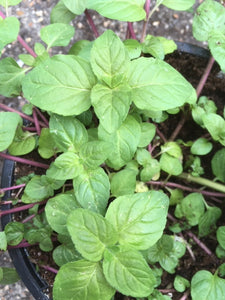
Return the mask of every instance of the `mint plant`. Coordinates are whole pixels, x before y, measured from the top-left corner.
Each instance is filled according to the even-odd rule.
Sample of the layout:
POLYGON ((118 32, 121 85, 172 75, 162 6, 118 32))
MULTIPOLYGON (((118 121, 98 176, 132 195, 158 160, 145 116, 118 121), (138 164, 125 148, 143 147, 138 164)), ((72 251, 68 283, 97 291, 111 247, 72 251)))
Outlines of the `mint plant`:
MULTIPOLYGON (((16 219, 6 225, 0 236, 0 250, 36 245, 44 252, 50 253, 57 267, 44 265, 40 260, 37 266, 56 274, 53 290, 53 299, 100 300, 117 299, 117 293, 139 299, 168 299, 168 292, 184 293, 182 299, 186 300, 190 292, 193 299, 223 299, 225 282, 222 262, 217 260, 225 258, 224 226, 216 227, 222 215, 221 198, 225 198, 225 152, 224 113, 219 110, 213 100, 201 94, 215 60, 224 72, 224 27, 225 9, 222 3, 211 0, 206 0, 197 8, 193 22, 193 33, 195 38, 201 41, 207 41, 212 55, 196 89, 173 67, 164 59, 177 49, 176 43, 163 37, 156 37, 146 33, 148 20, 163 5, 175 10, 189 10, 196 1, 186 0, 128 1, 82 1, 60 0, 51 12, 51 24, 41 29, 40 38, 32 50, 18 34, 20 25, 16 18, 9 15, 8 6, 18 5, 20 1, 0 0, 0 51, 8 44, 17 39, 28 52, 18 55, 25 65, 21 68, 14 59, 9 57, 0 59, 0 94, 5 97, 23 96, 26 102, 20 113, 0 103, 0 157, 34 167, 34 172, 18 179, 13 187, 0 188, 1 195, 10 190, 15 191, 15 198, 2 201, 2 205, 11 204, 16 207, 0 211, 0 216, 22 213, 22 222, 16 219), (188 278, 176 273, 188 251, 192 260, 196 260, 192 242, 216 260, 216 270, 200 270, 188 278), (95 41, 81 40, 75 42, 67 53, 52 55, 52 48, 68 46, 76 31, 71 21, 83 12, 95 36, 95 41), (104 17, 127 22, 127 38, 123 42, 112 30, 107 30, 100 36, 91 16, 93 10, 104 17), (195 124, 196 132, 201 132, 196 139, 182 140, 180 134, 191 118, 195 124), (214 236, 217 246, 215 255, 200 239, 214 236), (172 285, 175 289, 166 289, 163 285, 163 274, 174 274, 172 285), (167 123, 174 120, 174 116, 181 118, 172 132, 163 131, 167 123), (143 28, 138 41, 133 28, 133 22, 143 21, 143 28), (210 167, 204 163, 205 157, 210 157, 210 167)), ((6 276, 14 282, 16 277, 14 271, 0 268, 0 283, 8 282, 6 276)))

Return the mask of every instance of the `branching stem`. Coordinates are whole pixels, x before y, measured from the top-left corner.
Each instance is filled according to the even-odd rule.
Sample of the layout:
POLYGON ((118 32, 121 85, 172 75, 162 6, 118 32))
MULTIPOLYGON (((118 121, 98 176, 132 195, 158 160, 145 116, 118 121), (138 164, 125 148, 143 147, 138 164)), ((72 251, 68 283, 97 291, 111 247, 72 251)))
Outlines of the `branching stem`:
POLYGON ((87 9, 85 11, 85 15, 87 19, 87 21, 95 36, 97 38, 99 37, 99 33, 94 23, 92 18, 87 9))

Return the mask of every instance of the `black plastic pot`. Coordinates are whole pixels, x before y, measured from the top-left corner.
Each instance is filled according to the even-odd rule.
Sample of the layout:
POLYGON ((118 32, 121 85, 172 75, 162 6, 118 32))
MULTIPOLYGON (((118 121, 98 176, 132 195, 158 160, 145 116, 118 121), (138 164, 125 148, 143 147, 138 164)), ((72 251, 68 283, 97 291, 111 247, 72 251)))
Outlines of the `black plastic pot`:
MULTIPOLYGON (((48 284, 44 281, 36 270, 35 266, 29 259, 29 255, 26 248, 20 248, 18 249, 9 249, 8 251, 15 267, 21 279, 24 283, 34 298, 38 300, 49 300, 49 298, 44 291, 48 289, 48 284)), ((13 184, 14 162, 10 160, 4 160, 1 184, 2 188, 9 187, 13 184)), ((12 219, 12 215, 4 215, 1 219, 3 230, 7 223, 9 223, 12 219)), ((2 200, 7 200, 10 196, 10 191, 7 191, 4 196, 2 200)), ((3 205, 1 210, 7 210, 11 208, 11 205, 3 205)))
MULTIPOLYGON (((10 249, 9 252, 14 265, 21 279, 35 299, 40 300, 49 300, 49 297, 44 293, 48 288, 48 284, 42 279, 37 271, 36 272, 35 266, 29 259, 29 254, 25 248, 20 248, 18 249, 10 249)), ((209 58, 209 51, 203 48, 193 45, 186 43, 181 42, 177 42, 178 50, 180 52, 186 53, 205 58, 209 58)), ((2 187, 8 187, 12 185, 13 181, 14 166, 14 162, 5 159, 2 174, 2 187)), ((7 223, 11 221, 12 217, 10 215, 6 215, 1 219, 3 229, 7 223)), ((4 201, 5 200, 10 197, 10 192, 7 192, 4 197, 4 201)), ((4 205, 2 209, 9 209, 11 205, 4 205)))

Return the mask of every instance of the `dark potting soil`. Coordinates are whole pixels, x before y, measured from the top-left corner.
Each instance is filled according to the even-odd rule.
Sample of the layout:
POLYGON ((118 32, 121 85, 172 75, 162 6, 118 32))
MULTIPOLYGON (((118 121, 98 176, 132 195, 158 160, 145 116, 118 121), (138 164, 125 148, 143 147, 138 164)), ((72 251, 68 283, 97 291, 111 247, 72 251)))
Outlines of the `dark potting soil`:
MULTIPOLYGON (((183 234, 185 239, 189 244, 194 255, 195 259, 190 255, 188 249, 185 255, 181 258, 175 274, 170 274, 164 271, 162 278, 162 283, 158 288, 161 290, 169 290, 167 294, 171 296, 173 300, 177 300, 181 298, 183 294, 175 291, 173 287, 173 282, 176 275, 180 275, 190 280, 196 272, 203 269, 214 273, 215 271, 222 262, 214 256, 209 256, 184 232, 183 234)), ((208 59, 197 57, 187 54, 176 52, 175 54, 169 55, 166 59, 172 66, 182 73, 185 78, 196 88, 207 64, 208 59)), ((225 80, 221 75, 219 71, 219 67, 215 64, 201 95, 206 95, 215 102, 222 115, 223 107, 223 101, 221 104, 225 97, 225 80)), ((207 133, 199 126, 198 128, 189 115, 184 125, 177 138, 181 139, 186 142, 194 139, 207 133)), ((29 255, 32 262, 47 265, 57 268, 51 257, 51 253, 47 253, 40 250, 38 246, 33 246, 28 248, 29 255)), ((169 138, 176 127, 179 121, 182 116, 182 112, 176 115, 171 115, 168 120, 159 125, 161 131, 167 139, 169 138)), ((17 163, 16 172, 16 178, 26 175, 27 173, 34 172, 40 174, 40 169, 32 167, 28 167, 17 163)), ((214 253, 217 244, 215 232, 200 240, 214 253)), ((39 268, 39 272, 49 285, 49 296, 51 299, 51 292, 55 275, 52 273, 41 268, 39 268)), ((202 161, 203 167, 205 171, 204 177, 210 178, 211 174, 211 169, 209 166, 213 153, 206 156, 202 161)), ((115 299, 118 300, 130 300, 135 299, 117 293, 115 299)), ((167 228, 172 224, 169 219, 164 233, 172 234, 167 228)), ((223 204, 219 204, 219 205, 223 212, 223 216, 225 213, 225 208, 223 204)), ((197 235, 197 227, 192 227, 191 231, 197 235)), ((219 144, 215 147, 214 152, 220 148, 219 144)), ((219 221, 220 225, 224 225, 222 218, 219 221)), ((194 187, 194 185, 192 184, 185 183, 187 186, 194 187)), ((173 208, 169 208, 172 215, 173 215, 173 208)), ((37 161, 42 161, 42 159, 38 156, 37 161)), ((191 299, 190 295, 185 299, 191 299)), ((32 153, 36 156, 38 154, 32 153)), ((184 182, 178 182, 183 184, 184 182)))

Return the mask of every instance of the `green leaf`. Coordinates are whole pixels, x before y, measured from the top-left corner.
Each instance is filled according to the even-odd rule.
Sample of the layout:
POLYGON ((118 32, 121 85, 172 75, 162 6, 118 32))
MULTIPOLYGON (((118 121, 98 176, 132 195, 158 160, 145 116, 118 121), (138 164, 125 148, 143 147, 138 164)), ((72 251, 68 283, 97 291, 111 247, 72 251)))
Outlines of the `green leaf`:
POLYGON ((45 46, 43 44, 39 43, 35 43, 34 48, 35 52, 38 56, 42 56, 46 51, 45 46))
POLYGON ((154 137, 156 132, 156 128, 154 124, 149 123, 145 122, 143 122, 139 125, 141 125, 141 135, 140 140, 138 146, 139 147, 145 147, 150 144, 154 137))
POLYGON ((88 135, 84 125, 77 119, 73 117, 64 117, 57 115, 51 115, 49 124, 50 130, 50 132, 53 138, 58 149, 64 152, 69 151, 74 152, 78 152, 81 146, 88 141, 88 135))
POLYGON ((124 78, 124 74, 127 71, 129 63, 129 57, 124 45, 117 35, 111 30, 106 30, 100 37, 96 39, 93 45, 91 52, 91 65, 95 74, 99 80, 103 81, 111 87, 115 87, 122 82, 124 78))
POLYGON ((69 53, 69 54, 73 55, 77 55, 87 60, 88 61, 90 61, 91 55, 91 50, 93 45, 93 41, 83 40, 79 40, 70 48, 69 53))
POLYGON ((170 296, 164 295, 159 291, 155 289, 151 295, 146 299, 151 300, 171 300, 170 296))
POLYGON ((198 227, 199 229, 199 237, 207 236, 208 235, 216 229, 216 223, 220 217, 222 213, 221 209, 218 207, 208 207, 206 212, 202 215, 199 221, 198 227))
POLYGON ((21 2, 23 1, 21 0, 0 0, 0 5, 4 6, 2 7, 10 6, 14 6, 20 3, 21 2))
POLYGON ((6 235, 7 243, 12 246, 18 245, 23 239, 24 233, 24 224, 17 222, 11 222, 7 224, 4 229, 5 235, 6 235))
POLYGON ((27 231, 25 231, 25 235, 24 236, 27 241, 31 244, 38 243, 41 250, 47 252, 52 251, 53 247, 51 236, 52 231, 49 231, 47 227, 44 227, 40 228, 34 228, 30 229, 27 231))
POLYGON ((132 39, 128 39, 123 42, 126 49, 127 49, 128 53, 130 59, 134 59, 140 57, 141 53, 141 44, 136 40, 132 39))
POLYGON ((80 172, 78 176, 73 180, 73 185, 76 198, 80 205, 84 208, 89 209, 93 211, 101 214, 105 214, 105 210, 108 203, 110 188, 109 178, 103 169, 99 167, 93 170, 89 169, 84 170, 80 172))
POLYGON ((24 63, 25 64, 29 66, 34 66, 35 64, 35 59, 32 55, 28 54, 20 54, 19 57, 19 59, 23 61, 24 63))
POLYGON ((161 151, 162 153, 166 153, 171 156, 176 158, 181 159, 182 157, 182 152, 181 148, 178 143, 174 142, 166 142, 165 144, 161 146, 161 151))
POLYGON ((18 275, 16 270, 13 268, 4 267, 0 267, 0 273, 2 273, 2 277, 0 274, 0 284, 3 285, 7 285, 12 284, 20 280, 20 279, 19 275, 18 275))
POLYGON ((129 295, 135 297, 145 297, 152 293, 155 285, 156 281, 155 277, 152 271, 143 257, 138 251, 128 248, 120 246, 114 246, 105 250, 103 264, 103 271, 106 278, 109 283, 120 292, 125 295, 129 295))
POLYGON ((7 97, 20 95, 22 88, 22 81, 24 77, 26 70, 19 67, 15 60, 9 57, 8 57, 1 60, 0 61, 0 92, 3 96, 7 97))
POLYGON ((6 235, 4 231, 1 231, 0 234, 0 250, 6 251, 7 247, 7 240, 6 235))
POLYGON ((155 111, 166 110, 182 106, 186 102, 193 104, 196 100, 196 92, 188 81, 177 71, 167 63, 158 59, 141 57, 141 58, 132 61, 128 73, 129 83, 132 89, 132 99, 135 105, 140 109, 151 110, 155 111))
POLYGON ((207 140, 208 139, 202 138, 200 138, 196 140, 193 144, 191 148, 191 153, 195 155, 205 155, 209 153, 212 149, 213 147, 212 143, 207 140))
POLYGON ((195 0, 163 0, 162 4, 166 6, 171 9, 180 11, 184 11, 189 9, 190 8, 195 4, 195 0))
POLYGON ((79 57, 67 55, 57 55, 46 60, 28 74, 23 81, 23 89, 24 97, 28 99, 33 104, 44 110, 46 110, 66 116, 67 115, 78 115, 91 107, 90 96, 91 88, 95 85, 96 80, 89 63, 83 59, 79 57))
MULTIPOLYGON (((211 35, 208 41, 209 45, 209 48, 213 56, 220 66, 221 69, 224 73, 225 71, 225 64, 224 60, 225 50, 225 37, 224 35, 225 31, 223 32, 218 32, 212 33, 212 37, 211 35)), ((224 13, 225 15, 225 10, 224 13)))
POLYGON ((131 102, 130 95, 130 88, 126 85, 120 85, 112 89, 105 85, 98 84, 92 89, 91 98, 92 104, 94 108, 95 112, 99 119, 101 124, 104 128, 104 129, 110 133, 116 131, 120 127, 122 123, 126 118, 128 114, 130 107, 131 102))
POLYGON ((79 15, 83 13, 86 8, 86 4, 87 0, 62 0, 63 4, 72 12, 75 14, 79 15))
POLYGON ((118 236, 115 230, 111 224, 102 216, 96 213, 86 209, 77 209, 70 214, 67 220, 67 227, 70 234, 73 242, 77 249, 82 255, 85 258, 91 261, 100 261, 106 248, 106 247, 114 245, 118 241, 118 236))
POLYGON ((145 39, 144 43, 142 43, 142 49, 143 53, 148 53, 155 57, 160 59, 163 60, 166 54, 168 54, 174 52, 177 48, 177 46, 174 41, 167 39, 163 37, 148 35, 147 35, 145 39))
POLYGON ((222 226, 218 227, 216 234, 217 239, 220 246, 224 249, 225 249, 225 226, 222 226))
POLYGON ((40 36, 43 41, 48 45, 48 49, 55 46, 67 46, 74 35, 75 31, 74 27, 68 24, 60 23, 54 23, 56 24, 51 24, 42 28, 40 32, 40 36))
POLYGON ((57 151, 56 143, 55 142, 49 128, 42 128, 38 143, 38 152, 42 158, 43 157, 44 159, 48 159, 54 155, 57 151))
POLYGON ((77 16, 69 10, 65 5, 62 0, 55 5, 51 11, 50 18, 51 23, 63 23, 68 24, 77 16))
POLYGON ((148 249, 147 253, 148 261, 151 263, 159 262, 162 268, 168 272, 172 274, 175 273, 175 269, 177 266, 179 262, 179 258, 180 258, 185 254, 186 248, 185 242, 183 240, 176 237, 171 236, 167 235, 163 235, 159 241, 154 245, 150 248, 148 249))
POLYGON ((162 234, 166 223, 166 218, 169 200, 167 196, 164 193, 156 191, 149 192, 139 193, 131 195, 121 196, 116 199, 110 204, 106 214, 106 218, 115 228, 119 234, 119 243, 132 246, 139 250, 144 250, 155 244, 162 234))
POLYGON ((136 186, 136 172, 132 170, 128 169, 124 169, 114 174, 111 180, 111 191, 112 195, 116 197, 129 194, 133 194, 135 190, 136 186))
POLYGON ((191 295, 193 300, 197 300, 199 299, 203 300, 214 299, 223 299, 225 292, 225 280, 220 278, 216 275, 212 275, 209 271, 203 270, 196 272, 191 281, 191 295))
POLYGON ((179 292, 184 292, 186 289, 187 288, 191 287, 190 286, 190 284, 188 280, 183 277, 179 275, 176 275, 174 282, 174 288, 179 292))
POLYGON ((183 170, 182 164, 181 163, 179 159, 170 155, 166 153, 163 153, 160 158, 160 165, 161 169, 171 175, 175 175, 176 176, 181 174, 183 170))
POLYGON ((84 162, 87 167, 91 169, 95 169, 105 162, 111 151, 111 147, 110 143, 107 143, 103 141, 95 140, 97 141, 91 141, 84 144, 82 146, 79 153, 81 158, 84 162))
POLYGON ((225 9, 222 4, 212 0, 205 0, 198 8, 194 17, 193 22, 193 34, 196 39, 200 41, 207 41, 215 32, 220 33, 220 32, 224 34, 225 32, 225 9))
POLYGON ((46 217, 52 229, 58 233, 68 235, 67 226, 67 220, 68 216, 71 212, 79 207, 77 203, 76 199, 72 193, 67 193, 65 194, 60 194, 54 197, 55 198, 50 198, 47 203, 45 209, 46 217))
POLYGON ((215 153, 211 161, 212 171, 215 176, 221 181, 224 183, 225 183, 225 149, 223 148, 215 153))
MULTIPOLYGON (((19 32, 20 26, 20 24, 17 18, 15 17, 7 17, 4 19, 3 20, 0 16, 0 55, 2 50, 2 49, 8 44, 16 40, 19 32)), ((5 1, 3 0, 3 1, 5 5, 5 1)), ((1 3, 0 1, 0 3, 2 5, 1 3)))
POLYGON ((212 137, 215 141, 219 141, 222 145, 225 145, 225 121, 221 116, 214 113, 209 113, 202 116, 203 123, 204 125, 211 135, 212 137))
POLYGON ((219 245, 216 247, 216 251, 215 252, 216 254, 219 259, 223 259, 224 261, 225 257, 225 249, 223 248, 219 245))
POLYGON ((63 180, 72 179, 76 177, 82 172, 84 167, 83 166, 81 161, 78 155, 74 153, 70 152, 66 152, 57 157, 55 161, 51 164, 49 169, 47 171, 47 176, 55 180, 63 180))
POLYGON ((5 150, 9 147, 13 140, 16 132, 17 127, 19 123, 22 124, 22 119, 17 113, 11 112, 0 112, 0 137, 1 135, 0 144, 0 151, 4 151, 5 150))
POLYGON ((77 261, 83 258, 81 256, 79 253, 75 248, 72 242, 69 244, 63 244, 56 247, 53 252, 53 258, 55 263, 59 266, 61 266, 69 262, 76 261, 77 261))
POLYGON ((144 166, 151 162, 152 158, 150 152, 148 150, 144 149, 138 149, 136 153, 136 157, 138 164, 142 165, 143 166, 144 166))
POLYGON ((202 118, 205 113, 216 113, 217 109, 216 105, 215 105, 214 101, 208 99, 207 97, 203 96, 201 97, 200 97, 197 104, 193 105, 192 110, 192 116, 195 122, 201 126, 202 127, 204 127, 203 123, 202 118))
POLYGON ((132 22, 139 21, 144 19, 146 15, 145 11, 143 7, 145 2, 145 0, 114 0, 113 2, 109 0, 105 1, 106 0, 88 0, 87 3, 87 8, 95 10, 104 17, 121 21, 127 21, 132 22))
POLYGON ((48 197, 50 197, 54 195, 54 190, 56 190, 60 188, 64 183, 64 181, 49 178, 45 175, 35 175, 28 183, 26 186, 24 191, 26 195, 30 198, 30 202, 35 202, 40 201, 48 197))
POLYGON ((110 300, 115 293, 115 289, 110 286, 106 280, 100 263, 92 262, 84 260, 78 260, 80 261, 70 262, 62 266, 56 276, 53 288, 53 296, 55 300, 69 299, 72 300, 110 300))
POLYGON ((115 169, 119 169, 122 167, 132 159, 137 149, 139 142, 141 133, 141 129, 139 123, 132 116, 128 115, 128 116, 117 131, 113 133, 108 132, 101 126, 99 126, 98 133, 100 139, 111 143, 112 147, 111 152, 108 158, 107 163, 109 166, 115 169))
POLYGON ((34 150, 36 146, 36 139, 33 133, 26 131, 23 130, 22 127, 18 127, 15 134, 13 141, 9 147, 8 150, 11 155, 18 156, 27 154, 34 150))
POLYGON ((198 224, 205 211, 205 207, 203 195, 199 193, 192 193, 187 196, 181 200, 181 203, 177 205, 175 212, 175 216, 178 218, 182 218, 184 215, 191 226, 194 226, 198 224))
POLYGON ((160 163, 155 159, 151 159, 148 163, 143 166, 145 167, 141 170, 140 177, 141 175, 141 180, 145 182, 152 180, 157 180, 159 178, 160 172, 160 163))

